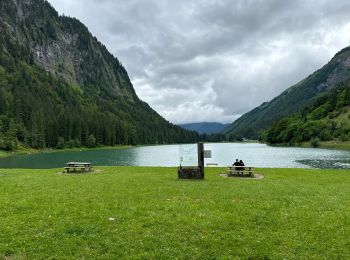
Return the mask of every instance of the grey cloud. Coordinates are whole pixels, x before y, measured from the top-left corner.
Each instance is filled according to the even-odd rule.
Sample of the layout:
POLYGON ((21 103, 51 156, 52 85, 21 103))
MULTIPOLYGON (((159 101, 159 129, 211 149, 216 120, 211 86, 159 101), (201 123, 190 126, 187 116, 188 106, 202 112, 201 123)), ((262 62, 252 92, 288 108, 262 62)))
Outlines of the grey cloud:
POLYGON ((275 0, 198 0, 150 0, 146 1, 138 0, 49 0, 61 12, 81 19, 89 28, 118 58, 126 67, 139 96, 170 121, 177 123, 207 121, 216 121, 229 122, 263 102, 271 99, 288 87, 302 79, 324 64, 339 50, 350 43, 350 2, 346 0, 334 0, 287 1, 275 0))

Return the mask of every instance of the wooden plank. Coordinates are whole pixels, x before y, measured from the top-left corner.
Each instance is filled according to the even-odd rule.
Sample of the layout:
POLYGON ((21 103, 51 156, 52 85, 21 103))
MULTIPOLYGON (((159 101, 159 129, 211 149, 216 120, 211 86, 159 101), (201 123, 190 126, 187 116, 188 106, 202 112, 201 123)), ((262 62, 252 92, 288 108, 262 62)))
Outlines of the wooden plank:
POLYGON ((230 175, 234 175, 232 174, 239 175, 254 175, 255 169, 255 167, 249 166, 229 166, 227 170, 227 174, 230 175))
POLYGON ((83 166, 87 165, 91 165, 93 163, 87 162, 69 162, 65 164, 68 165, 74 165, 72 166, 79 165, 85 165, 83 166))
POLYGON ((241 167, 245 168, 249 168, 253 169, 256 167, 248 166, 229 166, 228 168, 236 169, 237 168, 243 168, 241 167))
POLYGON ((72 166, 64 167, 64 169, 68 172, 72 171, 75 172, 79 170, 80 171, 91 171, 92 166, 88 165, 90 166, 72 166))

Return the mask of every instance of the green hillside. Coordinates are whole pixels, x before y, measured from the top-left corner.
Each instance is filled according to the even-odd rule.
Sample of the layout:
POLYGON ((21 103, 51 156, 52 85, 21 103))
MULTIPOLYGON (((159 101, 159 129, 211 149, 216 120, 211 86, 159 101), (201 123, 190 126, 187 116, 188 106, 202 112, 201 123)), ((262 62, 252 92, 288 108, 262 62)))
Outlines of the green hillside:
POLYGON ((324 141, 339 140, 343 142, 350 140, 350 83, 347 83, 340 88, 335 89, 321 97, 312 105, 305 108, 300 112, 294 114, 281 120, 276 123, 264 133, 264 139, 271 144, 281 143, 294 145, 299 143, 311 141, 312 146, 318 146, 318 141, 324 141))
POLYGON ((198 140, 198 133, 184 130, 166 121, 151 108, 137 97, 126 71, 119 61, 94 37, 82 23, 75 19, 58 15, 48 2, 41 0, 1 0, 0 6, 0 150, 15 150, 19 143, 34 148, 55 147, 60 148, 65 147, 126 144, 139 144, 183 142, 192 142, 198 140))
POLYGON ((284 117, 300 110, 305 106, 311 104, 324 93, 340 85, 350 79, 350 47, 341 50, 328 64, 303 80, 285 91, 280 95, 269 102, 265 102, 260 106, 247 113, 237 120, 223 132, 232 140, 240 140, 243 138, 249 138, 258 139, 262 133, 270 127, 275 122, 284 117))
POLYGON ((199 133, 200 134, 218 134, 224 130, 228 125, 228 124, 219 123, 215 122, 201 122, 197 123, 193 123, 181 124, 179 126, 185 129, 195 131, 199 133))

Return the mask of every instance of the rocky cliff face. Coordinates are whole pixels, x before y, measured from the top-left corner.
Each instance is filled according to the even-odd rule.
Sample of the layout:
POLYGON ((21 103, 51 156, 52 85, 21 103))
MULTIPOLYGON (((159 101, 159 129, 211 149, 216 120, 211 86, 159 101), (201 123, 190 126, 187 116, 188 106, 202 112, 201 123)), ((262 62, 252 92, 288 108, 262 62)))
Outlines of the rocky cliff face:
POLYGON ((184 130, 168 122, 137 97, 126 71, 117 59, 94 37, 90 33, 86 27, 76 19, 59 16, 49 3, 43 0, 0 0, 0 150, 14 150, 20 144, 36 148, 53 147, 60 148, 99 145, 134 144, 154 144, 192 142, 198 141, 198 134, 184 130))
POLYGON ((329 72, 324 82, 321 82, 317 87, 317 89, 321 91, 325 89, 329 90, 348 80, 350 77, 350 48, 345 48, 340 52, 330 61, 329 65, 331 65, 330 71, 329 72))
POLYGON ((137 98, 128 76, 125 70, 118 60, 109 53, 105 47, 94 37, 91 34, 85 26, 77 20, 72 18, 59 16, 55 10, 45 0, 2 0, 0 6, 0 11, 3 15, 0 18, 0 29, 2 33, 6 33, 14 42, 19 42, 31 49, 34 61, 46 70, 62 77, 70 83, 74 85, 79 85, 83 87, 93 86, 107 96, 112 97, 121 96, 133 101, 137 98))

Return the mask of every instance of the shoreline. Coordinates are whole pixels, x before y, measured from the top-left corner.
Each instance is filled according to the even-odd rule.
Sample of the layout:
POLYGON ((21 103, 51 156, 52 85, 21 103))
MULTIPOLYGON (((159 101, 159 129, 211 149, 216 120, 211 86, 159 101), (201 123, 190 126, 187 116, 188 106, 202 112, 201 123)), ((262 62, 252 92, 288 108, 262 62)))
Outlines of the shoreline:
POLYGON ((343 142, 339 141, 320 141, 318 147, 314 147, 309 143, 311 142, 304 142, 299 145, 295 144, 296 145, 280 144, 269 144, 265 143, 266 145, 274 147, 292 147, 307 148, 324 149, 337 150, 346 151, 350 151, 350 141, 343 142))
POLYGON ((38 149, 24 147, 20 147, 17 151, 8 152, 10 151, 1 151, 0 149, 0 158, 4 158, 9 157, 21 155, 27 155, 41 153, 47 153, 68 152, 76 152, 80 151, 99 150, 104 150, 123 149, 127 149, 132 147, 136 147, 137 146, 129 145, 122 145, 118 146, 104 146, 91 148, 85 147, 75 148, 53 149, 54 148, 38 149))
MULTIPOLYGON (((350 151, 350 141, 343 142, 339 141, 320 141, 319 145, 320 146, 316 148, 328 149, 337 150, 341 150, 350 151)), ((304 143, 300 146, 302 147, 309 148, 313 148, 310 143, 309 141, 308 143, 304 143)))

